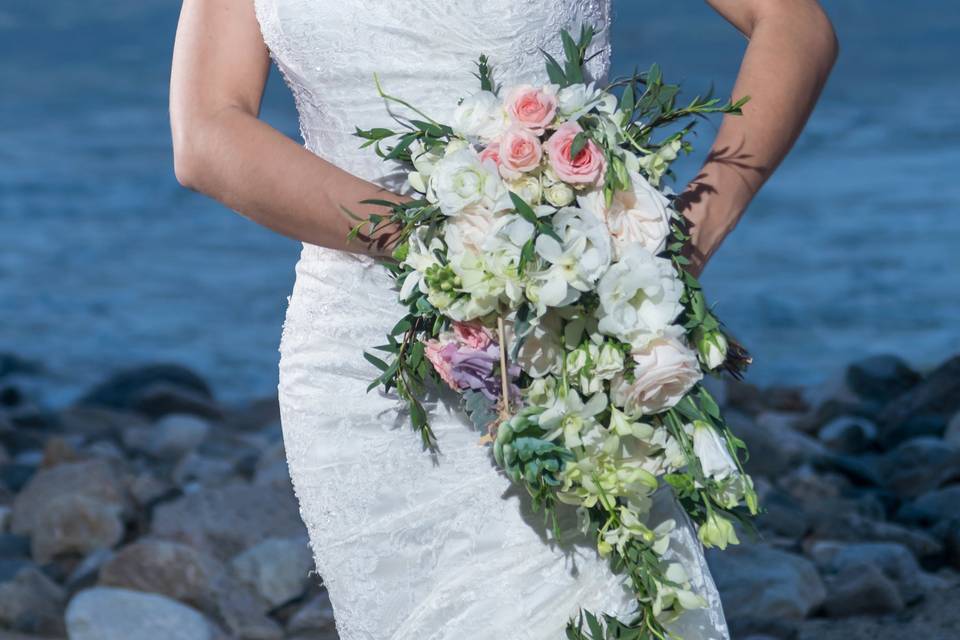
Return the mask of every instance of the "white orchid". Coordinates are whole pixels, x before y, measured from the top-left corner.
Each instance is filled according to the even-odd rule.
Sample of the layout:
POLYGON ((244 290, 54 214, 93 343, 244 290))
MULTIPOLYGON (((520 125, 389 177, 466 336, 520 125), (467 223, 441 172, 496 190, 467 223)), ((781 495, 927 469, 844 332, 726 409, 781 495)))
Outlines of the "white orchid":
MULTIPOLYGON (((610 239, 606 229, 596 217, 575 207, 564 207, 553 216, 552 225, 560 241, 546 234, 538 236, 536 243, 536 251, 549 265, 542 277, 550 283, 542 288, 554 291, 560 288, 571 289, 581 292, 590 291, 607 270, 611 259, 610 239)), ((572 297, 565 291, 565 297, 572 297)))
POLYGON ((700 462, 704 475, 715 480, 722 480, 738 472, 738 468, 729 451, 726 440, 716 429, 706 422, 698 420, 693 422, 693 450, 700 462))

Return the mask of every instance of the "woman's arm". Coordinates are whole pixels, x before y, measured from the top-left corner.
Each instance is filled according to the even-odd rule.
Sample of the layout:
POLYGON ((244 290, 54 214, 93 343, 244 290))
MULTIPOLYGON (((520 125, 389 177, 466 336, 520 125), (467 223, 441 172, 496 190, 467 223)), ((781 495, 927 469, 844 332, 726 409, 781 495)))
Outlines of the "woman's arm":
POLYGON ((346 244, 346 235, 354 222, 342 211, 341 205, 363 215, 377 210, 357 203, 370 197, 402 202, 406 199, 344 171, 318 157, 258 119, 260 104, 269 68, 269 56, 262 39, 251 0, 184 0, 177 32, 172 68, 170 106, 176 177, 181 184, 205 194, 261 224, 295 239, 331 248, 366 251, 365 243, 346 244))
POLYGON ((710 153, 701 171, 680 198, 682 212, 692 222, 690 254, 693 272, 698 275, 726 236, 735 226, 753 197, 791 148, 811 113, 838 53, 838 45, 832 26, 816 0, 706 0, 709 4, 750 40, 733 91, 733 99, 749 95, 751 100, 744 107, 742 116, 725 115, 710 153))

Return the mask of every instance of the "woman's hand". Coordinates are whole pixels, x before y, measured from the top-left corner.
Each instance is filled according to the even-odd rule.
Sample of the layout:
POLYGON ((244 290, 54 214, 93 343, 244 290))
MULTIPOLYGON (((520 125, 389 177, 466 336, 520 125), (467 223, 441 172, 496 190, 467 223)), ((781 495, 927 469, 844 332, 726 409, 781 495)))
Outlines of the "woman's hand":
POLYGON ((360 216, 383 212, 382 208, 357 204, 366 198, 401 202, 407 199, 355 176, 322 159, 258 119, 260 104, 269 69, 269 57, 255 16, 253 2, 230 0, 184 0, 177 32, 171 79, 170 108, 176 176, 182 185, 204 193, 257 222, 289 237, 327 247, 365 253, 389 253, 389 249, 368 248, 363 242, 347 243, 347 235, 356 221, 346 214, 345 208, 360 216))
POLYGON ((809 117, 824 85, 838 53, 837 41, 831 24, 816 0, 706 0, 750 40, 733 91, 733 99, 750 96, 741 116, 725 115, 709 155, 699 174, 678 199, 678 207, 690 223, 691 242, 688 251, 692 274, 699 276, 707 262, 740 219, 752 198, 789 151, 809 117))

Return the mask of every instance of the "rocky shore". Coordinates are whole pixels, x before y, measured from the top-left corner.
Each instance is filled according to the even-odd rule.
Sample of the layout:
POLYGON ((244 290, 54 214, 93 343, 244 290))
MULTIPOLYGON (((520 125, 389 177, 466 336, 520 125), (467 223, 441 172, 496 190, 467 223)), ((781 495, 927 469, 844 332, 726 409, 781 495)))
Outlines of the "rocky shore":
MULTIPOLYGON (((52 408, 43 404, 43 386, 51 384, 41 366, 0 353, 0 640, 171 640, 333 640, 336 636, 330 605, 313 564, 285 465, 275 397, 237 406, 219 404, 205 381, 187 369, 173 365, 152 365, 119 372, 94 387, 71 406, 52 408)), ((948 639, 960 636, 960 551, 960 356, 922 373, 897 357, 881 356, 851 364, 840 379, 825 388, 755 387, 741 382, 712 384, 731 424, 752 450, 747 466, 754 476, 764 509, 757 537, 741 536, 745 544, 709 556, 735 639, 948 639)))

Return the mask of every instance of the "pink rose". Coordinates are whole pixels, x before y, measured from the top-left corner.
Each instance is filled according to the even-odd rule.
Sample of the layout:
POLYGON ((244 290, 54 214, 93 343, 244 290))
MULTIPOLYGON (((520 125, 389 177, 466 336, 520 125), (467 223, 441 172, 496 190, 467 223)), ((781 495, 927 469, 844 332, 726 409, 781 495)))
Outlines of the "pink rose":
POLYGON ((474 349, 483 350, 493 343, 493 336, 490 330, 477 322, 463 322, 453 321, 453 331, 457 339, 462 343, 474 349))
POLYGON ((542 134, 545 129, 554 119, 557 108, 557 97, 555 91, 548 87, 542 89, 527 85, 520 85, 510 89, 505 97, 505 102, 508 114, 513 121, 525 128, 537 134, 542 134))
POLYGON ((584 130, 576 121, 569 121, 559 127, 544 145, 552 170, 561 181, 575 185, 587 185, 600 186, 605 178, 606 166, 606 159, 599 147, 590 138, 574 158, 569 157, 575 137, 584 130))
POLYGON ((433 339, 429 340, 424 343, 426 357, 443 381, 454 389, 458 389, 452 372, 453 364, 453 359, 457 351, 457 344, 452 341, 442 341, 433 339))
POLYGON ((480 152, 479 156, 482 163, 489 161, 492 161, 498 168, 501 164, 499 139, 493 141, 480 152))
POLYGON ((501 173, 507 179, 517 179, 522 173, 532 171, 538 167, 542 158, 542 149, 538 137, 526 129, 519 127, 512 127, 501 137, 499 152, 501 173))

